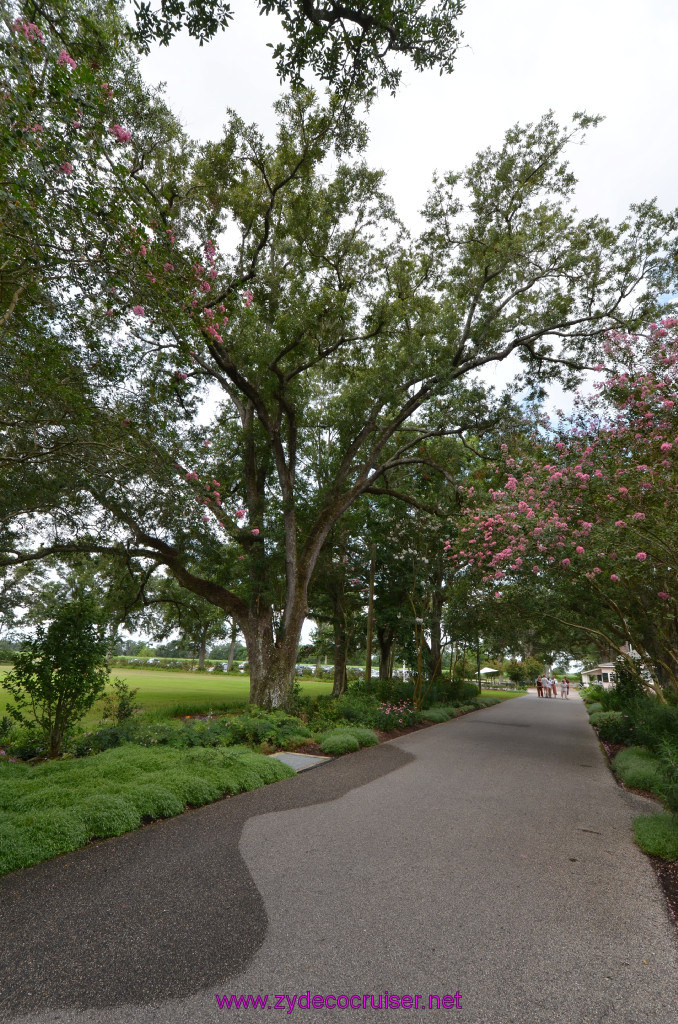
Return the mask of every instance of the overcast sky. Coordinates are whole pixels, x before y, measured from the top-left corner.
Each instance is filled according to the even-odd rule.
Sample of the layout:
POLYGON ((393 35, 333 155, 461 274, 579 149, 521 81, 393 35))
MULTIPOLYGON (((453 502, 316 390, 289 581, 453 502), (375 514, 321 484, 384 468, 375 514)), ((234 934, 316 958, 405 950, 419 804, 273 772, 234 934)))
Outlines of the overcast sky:
MULTIPOLYGON (((675 128, 678 93, 674 56, 678 42, 678 0, 571 0, 565 5, 536 0, 467 0, 467 9, 458 24, 464 35, 453 75, 442 77, 434 71, 417 73, 407 66, 397 96, 382 95, 366 115, 371 137, 367 160, 387 171, 387 184, 402 220, 415 231, 420 225, 419 215, 435 171, 461 170, 481 148, 500 146, 505 130, 517 122, 535 121, 550 108, 565 123, 577 109, 604 116, 606 121, 590 132, 585 146, 570 145, 567 155, 579 181, 575 202, 582 215, 598 214, 617 222, 624 218, 630 203, 657 197, 663 209, 678 208, 678 135, 675 128)), ((276 126, 272 105, 281 92, 267 44, 282 38, 276 19, 259 16, 254 0, 239 0, 233 25, 203 48, 185 36, 175 39, 168 48, 157 47, 141 66, 149 83, 166 82, 169 103, 192 137, 201 140, 220 138, 226 108, 233 107, 247 122, 255 122, 270 139, 276 126)), ((498 385, 513 375, 515 366, 494 367, 493 378, 498 385)), ((571 408, 570 399, 554 387, 550 405, 571 408)))
MULTIPOLYGON (((534 121, 550 108, 564 121, 577 109, 604 115, 607 120, 592 133, 585 147, 570 147, 570 160, 580 181, 576 202, 581 212, 621 220, 630 202, 657 196, 664 209, 678 207, 678 140, 675 127, 678 93, 674 58, 678 41, 678 3, 674 0, 578 0, 556 5, 544 0, 469 0, 459 24, 465 35, 453 75, 441 77, 435 72, 417 73, 407 67, 397 97, 382 96, 367 115, 371 134, 368 161, 387 170, 389 189, 405 222, 414 229, 434 171, 461 170, 482 147, 500 145, 504 131, 516 122, 534 121)), ((233 25, 202 49, 189 38, 177 38, 166 48, 157 48, 142 64, 148 82, 166 81, 169 103, 192 137, 203 140, 220 137, 225 109, 230 106, 271 136, 275 122, 271 107, 280 90, 267 44, 280 37, 275 19, 258 16, 254 1, 239 0, 233 25)))

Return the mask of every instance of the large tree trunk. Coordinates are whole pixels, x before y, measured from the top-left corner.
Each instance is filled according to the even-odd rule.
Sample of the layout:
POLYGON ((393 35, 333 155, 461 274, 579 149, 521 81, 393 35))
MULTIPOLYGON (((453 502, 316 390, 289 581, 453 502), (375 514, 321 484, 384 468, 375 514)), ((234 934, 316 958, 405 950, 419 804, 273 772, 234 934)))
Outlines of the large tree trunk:
POLYGON ((379 680, 388 680, 392 679, 394 658, 394 634, 392 629, 388 626, 377 626, 377 639, 380 653, 379 668, 379 680))
POLYGON ((246 623, 241 623, 241 628, 245 636, 249 665, 250 683, 250 702, 268 708, 286 707, 291 699, 299 641, 306 611, 305 600, 298 600, 287 618, 287 628, 283 636, 276 641, 273 625, 273 614, 270 608, 259 614, 252 612, 246 623))
POLYGON ((346 619, 340 594, 337 590, 333 595, 333 624, 334 642, 333 647, 334 657, 333 696, 339 696, 346 691, 347 636, 346 619))
POLYGON ((206 651, 207 644, 206 637, 207 635, 206 630, 203 630, 199 643, 198 662, 198 671, 205 671, 206 651))

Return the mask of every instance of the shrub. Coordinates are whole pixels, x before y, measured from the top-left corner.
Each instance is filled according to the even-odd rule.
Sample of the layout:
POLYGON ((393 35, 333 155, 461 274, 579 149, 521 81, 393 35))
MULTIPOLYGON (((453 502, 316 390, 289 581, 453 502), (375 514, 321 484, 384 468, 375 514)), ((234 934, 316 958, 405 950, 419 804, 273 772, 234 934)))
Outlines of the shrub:
POLYGON ((670 813, 663 813, 649 816, 642 816, 635 819, 633 823, 633 828, 636 841, 643 852, 666 860, 678 860, 678 816, 670 813))
POLYGON ((612 743, 623 743, 630 737, 632 729, 632 722, 627 714, 615 711, 605 711, 595 713, 590 716, 590 723, 597 728, 601 740, 612 743))
POLYGON ((7 753, 22 760, 28 760, 35 757, 44 757, 48 751, 48 745, 42 730, 36 726, 14 726, 4 744, 7 753))
POLYGON ((397 704, 392 704, 387 702, 379 704, 376 710, 374 726, 384 731, 390 731, 401 728, 407 727, 415 723, 416 719, 414 710, 411 705, 403 701, 397 704))
POLYGON ((595 702, 593 701, 599 702, 606 693, 605 688, 599 684, 589 684, 589 685, 581 689, 580 693, 585 703, 595 702))
POLYGON ((361 747, 368 747, 378 744, 378 738, 372 729, 364 727, 354 727, 346 730, 357 739, 361 747))
POLYGON ((422 721, 429 721, 435 723, 440 723, 449 721, 450 715, 448 711, 440 707, 436 707, 417 712, 417 718, 422 721))
POLYGON ((646 749, 635 747, 630 747, 619 752, 612 762, 612 766, 615 773, 624 784, 632 788, 653 792, 662 796, 662 772, 660 766, 659 759, 646 749))
POLYGON ((43 731, 51 759, 58 756, 67 730, 83 716, 103 693, 108 675, 107 657, 107 641, 97 633, 92 609, 85 603, 72 602, 61 606, 46 631, 40 625, 26 649, 13 656, 14 667, 2 683, 14 697, 14 704, 8 707, 8 714, 21 724, 35 723, 43 731))
POLYGON ((119 723, 123 722, 131 718, 138 706, 134 698, 138 692, 138 688, 132 689, 122 680, 114 680, 112 690, 103 696, 102 720, 112 719, 119 723))
POLYGON ((327 734, 321 739, 320 746, 323 753, 331 756, 335 756, 351 752, 357 751, 360 747, 359 741, 350 733, 336 730, 327 734))
POLYGON ((371 746, 378 743, 378 739, 373 730, 363 727, 348 725, 337 728, 333 728, 319 735, 318 740, 323 752, 330 754, 343 753, 363 747, 371 746), (347 737, 351 742, 347 748, 343 742, 347 737), (354 740, 357 746, 352 746, 354 740))
POLYGON ((629 710, 633 725, 633 741, 640 746, 646 746, 654 750, 659 750, 663 740, 678 745, 678 708, 658 702, 656 698, 650 697, 645 697, 629 710))
POLYGON ((659 764, 663 777, 663 792, 668 806, 671 811, 678 814, 678 745, 664 739, 661 743, 659 749, 659 764))
POLYGON ((603 705, 599 701, 595 701, 587 705, 587 710, 589 715, 601 712, 604 710, 603 705))

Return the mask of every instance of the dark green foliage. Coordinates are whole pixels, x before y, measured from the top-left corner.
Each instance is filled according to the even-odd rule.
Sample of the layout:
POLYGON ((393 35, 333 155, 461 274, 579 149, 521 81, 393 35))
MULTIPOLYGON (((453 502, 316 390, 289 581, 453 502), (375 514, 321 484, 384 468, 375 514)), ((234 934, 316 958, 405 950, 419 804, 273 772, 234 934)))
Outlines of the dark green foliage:
POLYGON ((195 750, 145 749, 132 745, 125 745, 92 758, 51 761, 34 767, 0 760, 0 874, 76 849, 92 839, 121 834, 137 827, 143 819, 172 816, 181 812, 187 804, 199 806, 228 793, 236 793, 293 775, 293 770, 275 759, 265 757, 248 750, 195 750))
POLYGON ((598 701, 593 702, 588 704, 587 709, 589 716, 596 713, 601 712, 605 710, 602 703, 598 701))
POLYGON ((591 684, 582 689, 580 693, 585 703, 598 702, 607 692, 603 686, 598 684, 591 684))
POLYGON ((604 711, 595 713, 590 716, 590 723, 597 728, 600 738, 606 742, 617 743, 624 743, 630 738, 632 731, 632 721, 627 714, 615 711, 604 711))
POLYGON ((678 746, 678 708, 659 702, 655 697, 645 697, 629 710, 633 724, 632 733, 633 742, 641 746, 646 746, 655 751, 659 750, 663 739, 678 746))
POLYGON ((674 743, 664 739, 659 746, 659 765, 663 778, 662 787, 664 796, 669 809, 678 815, 678 743, 674 743))
POLYGON ((652 792, 660 796, 663 796, 663 781, 662 772, 659 760, 653 753, 641 747, 629 747, 619 752, 612 762, 612 766, 615 773, 625 785, 637 789, 652 792))
POLYGON ((9 714, 20 724, 34 723, 41 728, 48 743, 50 757, 58 757, 66 731, 86 713, 103 693, 108 676, 106 663, 107 643, 97 630, 92 608, 84 603, 72 602, 61 607, 46 630, 40 627, 26 649, 13 656, 14 668, 2 682, 12 695, 15 704, 7 706, 9 714))
POLYGON ((664 813, 655 815, 637 817, 632 824, 636 841, 643 852, 669 861, 678 859, 678 815, 669 813, 664 813))
POLYGON ((38 726, 13 726, 4 743, 4 747, 8 755, 24 760, 46 756, 48 752, 48 744, 43 731, 38 726))
POLYGON ((276 747, 285 747, 291 741, 298 745, 308 740, 312 735, 301 720, 282 712, 253 711, 241 715, 203 720, 189 720, 179 723, 142 721, 127 719, 118 724, 105 725, 93 732, 77 736, 68 745, 70 751, 78 756, 84 756, 119 746, 124 743, 132 743, 146 747, 162 746, 177 748, 230 746, 240 744, 255 746, 266 743, 276 747))

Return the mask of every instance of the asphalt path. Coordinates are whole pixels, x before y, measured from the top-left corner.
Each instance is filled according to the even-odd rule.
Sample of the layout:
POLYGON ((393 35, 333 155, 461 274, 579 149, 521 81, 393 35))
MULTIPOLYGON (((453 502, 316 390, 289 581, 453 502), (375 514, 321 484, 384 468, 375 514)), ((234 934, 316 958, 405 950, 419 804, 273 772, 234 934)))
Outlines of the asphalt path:
POLYGON ((678 936, 649 863, 632 842, 631 819, 650 804, 619 789, 609 772, 580 700, 542 699, 529 695, 334 761, 296 777, 142 829, 0 879, 0 1020, 13 1024, 190 1024, 295 1020, 306 1022, 452 1020, 473 1024, 675 1024, 678 1020, 678 936), (268 996, 267 1008, 226 1008, 229 996, 268 996), (394 1008, 394 998, 410 995, 418 1007, 394 1008), (338 1009, 317 1006, 326 997, 340 997, 338 1009))

